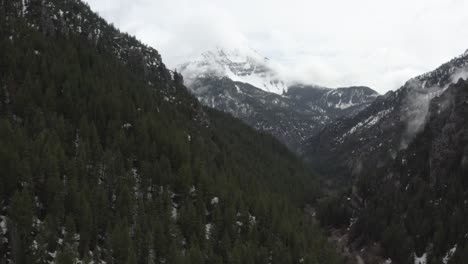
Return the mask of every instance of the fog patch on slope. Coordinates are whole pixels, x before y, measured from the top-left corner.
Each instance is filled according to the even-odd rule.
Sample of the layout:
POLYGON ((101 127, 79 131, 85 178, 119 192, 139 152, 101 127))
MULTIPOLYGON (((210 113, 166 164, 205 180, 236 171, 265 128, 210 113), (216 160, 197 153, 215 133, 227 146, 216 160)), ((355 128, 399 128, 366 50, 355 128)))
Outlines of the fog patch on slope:
POLYGON ((452 83, 457 83, 460 78, 466 81, 467 79, 468 81, 468 67, 464 67, 466 68, 461 69, 454 74, 452 75, 451 80, 452 83))
POLYGON ((432 99, 440 94, 443 90, 438 87, 422 88, 422 84, 421 86, 418 80, 413 82, 409 84, 410 87, 402 109, 401 118, 406 124, 406 128, 401 141, 400 149, 405 149, 415 136, 417 134, 423 129, 426 122, 427 117, 429 109, 429 104, 432 99))
POLYGON ((439 96, 452 84, 456 83, 460 78, 464 80, 468 80, 468 67, 457 70, 451 77, 450 82, 441 87, 439 86, 425 87, 425 82, 418 79, 413 79, 406 83, 406 88, 408 89, 408 93, 405 99, 401 112, 401 120, 406 123, 406 128, 401 140, 400 149, 405 149, 418 133, 422 131, 427 121, 430 103, 432 99, 439 96))

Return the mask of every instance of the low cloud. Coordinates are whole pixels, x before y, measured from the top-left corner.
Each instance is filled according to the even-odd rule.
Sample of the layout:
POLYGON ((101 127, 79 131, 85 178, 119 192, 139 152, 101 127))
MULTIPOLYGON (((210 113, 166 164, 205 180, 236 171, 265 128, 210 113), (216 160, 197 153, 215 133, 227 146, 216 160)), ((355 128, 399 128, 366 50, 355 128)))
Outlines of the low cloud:
POLYGON ((383 93, 391 89, 397 89, 408 79, 432 69, 468 49, 468 32, 465 28, 468 23, 468 0, 415 0, 410 2, 401 0, 385 1, 359 0, 353 1, 333 0, 327 1, 311 0, 220 0, 216 1, 210 0, 87 0, 93 9, 123 30, 135 35, 160 51, 166 64, 172 68, 216 46, 235 47, 246 45, 251 47, 280 64, 284 74, 291 78, 330 87, 356 85, 368 85, 383 93))
POLYGON ((468 67, 466 67, 464 68, 459 70, 454 74, 452 75, 451 80, 452 83, 457 83, 459 79, 468 80, 468 67))
MULTIPOLYGON (((416 78, 409 81, 405 86, 409 89, 402 108, 401 117, 404 122, 406 122, 406 129, 401 142, 400 148, 402 149, 406 148, 416 135, 423 130, 429 117, 428 115, 430 103, 434 98, 439 96, 452 84, 457 83, 459 79, 468 80, 468 66, 455 70, 450 79, 450 82, 446 84, 442 87, 438 86, 426 87, 416 78)), ((441 102, 439 108, 443 110, 444 105, 448 105, 448 102, 441 102)))
POLYGON ((430 101, 437 96, 438 96, 444 91, 439 87, 435 87, 423 88, 421 83, 417 80, 413 80, 406 86, 410 87, 407 95, 405 99, 403 110, 401 114, 401 118, 406 124, 406 129, 403 135, 400 146, 401 149, 405 149, 418 133, 422 131, 427 121, 429 110, 430 101))

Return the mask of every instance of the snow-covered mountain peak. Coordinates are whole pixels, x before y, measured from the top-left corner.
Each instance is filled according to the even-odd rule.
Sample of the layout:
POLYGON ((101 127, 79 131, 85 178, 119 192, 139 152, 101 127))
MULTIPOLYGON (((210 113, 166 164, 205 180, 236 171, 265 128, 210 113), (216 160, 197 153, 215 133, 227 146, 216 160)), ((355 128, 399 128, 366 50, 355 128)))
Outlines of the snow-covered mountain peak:
POLYGON ((207 51, 201 54, 204 59, 210 59, 208 58, 214 59, 225 64, 236 63, 244 64, 252 62, 259 63, 268 63, 269 59, 260 55, 257 51, 248 48, 240 49, 224 49, 218 46, 215 50, 207 51))
POLYGON ((214 50, 202 53, 201 56, 190 62, 181 65, 178 70, 182 73, 189 86, 193 80, 206 77, 216 77, 221 78, 226 77, 236 82, 247 83, 265 91, 278 94, 282 94, 287 91, 287 86, 284 80, 276 69, 276 65, 267 58, 261 55, 257 52, 251 49, 236 49, 230 50, 218 48, 214 50))

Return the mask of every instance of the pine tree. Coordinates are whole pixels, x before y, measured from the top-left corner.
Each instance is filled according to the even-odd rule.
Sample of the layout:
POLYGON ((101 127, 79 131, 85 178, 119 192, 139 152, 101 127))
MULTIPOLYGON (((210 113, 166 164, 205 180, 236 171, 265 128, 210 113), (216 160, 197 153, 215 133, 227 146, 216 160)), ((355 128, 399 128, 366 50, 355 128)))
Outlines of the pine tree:
POLYGON ((12 256, 15 263, 27 263, 27 260, 30 255, 28 251, 30 241, 30 232, 32 228, 33 212, 32 199, 27 189, 24 189, 15 193, 12 198, 8 214, 10 218, 10 221, 8 225, 10 232, 12 248, 12 256))
POLYGON ((87 255, 89 251, 90 247, 92 227, 93 225, 91 211, 89 204, 86 198, 82 195, 81 202, 80 215, 79 215, 77 224, 79 229, 80 238, 79 243, 79 252, 82 257, 87 255))
POLYGON ((56 257, 56 263, 59 264, 73 264, 75 263, 75 259, 76 257, 74 253, 70 248, 66 247, 63 251, 59 252, 56 257))

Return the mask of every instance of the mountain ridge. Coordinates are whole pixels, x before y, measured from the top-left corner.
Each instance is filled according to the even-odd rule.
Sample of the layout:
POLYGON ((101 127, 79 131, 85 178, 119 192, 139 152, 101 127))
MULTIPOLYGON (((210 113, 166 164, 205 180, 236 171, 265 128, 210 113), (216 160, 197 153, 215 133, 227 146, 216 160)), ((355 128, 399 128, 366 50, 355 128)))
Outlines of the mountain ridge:
POLYGON ((468 66, 468 53, 465 52, 434 70, 411 79, 399 89, 379 97, 368 107, 353 117, 340 119, 326 127, 304 145, 304 157, 335 193, 323 201, 320 217, 323 223, 339 226, 350 239, 349 244, 364 257, 366 262, 374 263, 372 256, 378 255, 395 263, 464 263, 468 253, 466 240, 468 212, 467 207, 467 158, 468 130, 467 126, 468 66))
MULTIPOLYGON (((180 70, 190 91, 205 105, 231 114, 258 130, 272 134, 297 154, 304 141, 317 133, 325 126, 337 118, 354 115, 366 107, 379 95, 370 88, 361 86, 333 89, 314 85, 290 84, 286 81, 278 81, 279 76, 273 68, 263 67, 261 72, 269 72, 265 76, 275 76, 276 84, 281 83, 288 86, 270 93, 267 88, 254 86, 259 83, 226 74, 226 68, 230 72, 232 68, 248 68, 247 74, 252 73, 251 64, 244 56, 239 56, 243 59, 226 59, 208 60, 202 59, 194 63, 186 63, 180 70), (197 70, 189 70, 195 66, 197 70), (234 65, 232 61, 240 62, 234 65)), ((269 77, 260 82, 259 86, 272 79, 269 77)), ((226 53, 221 48, 216 51, 223 54, 222 59, 226 53)), ((256 53, 258 58, 263 61, 263 57, 256 53)))
POLYGON ((404 84, 400 89, 386 93, 357 115, 339 120, 327 127, 317 135, 311 138, 303 148, 303 152, 316 169, 327 175, 339 173, 342 178, 351 176, 362 169, 362 160, 366 160, 370 164, 381 164, 393 159, 398 151, 405 148, 416 134, 423 128, 426 121, 430 101, 445 91, 449 85, 457 82, 456 77, 464 77, 468 71, 468 53, 464 53, 434 70, 411 79, 404 84), (323 166, 319 164, 334 164, 334 166, 323 166), (338 169, 332 171, 326 172, 331 168, 338 169))

